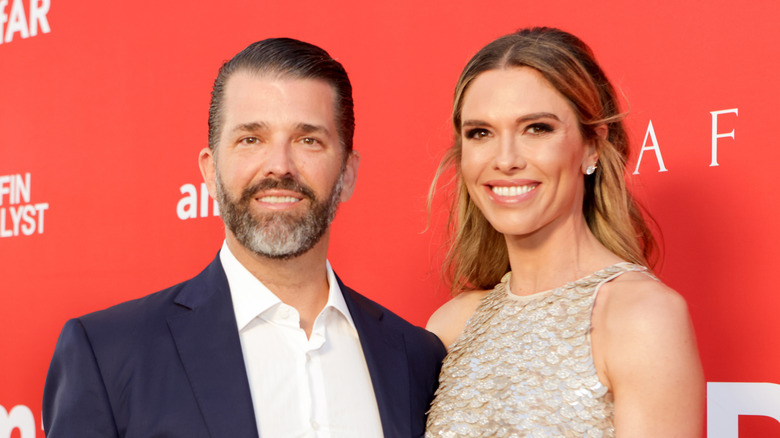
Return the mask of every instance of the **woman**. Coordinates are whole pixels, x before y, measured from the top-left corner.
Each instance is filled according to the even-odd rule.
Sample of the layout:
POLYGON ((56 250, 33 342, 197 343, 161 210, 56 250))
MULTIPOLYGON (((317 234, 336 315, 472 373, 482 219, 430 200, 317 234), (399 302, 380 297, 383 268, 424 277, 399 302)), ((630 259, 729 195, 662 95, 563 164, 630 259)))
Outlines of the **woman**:
POLYGON ((441 166, 454 165, 460 189, 453 209, 456 231, 448 261, 456 296, 434 313, 427 326, 450 348, 440 376, 440 386, 429 414, 427 436, 604 437, 701 437, 704 395, 702 372, 691 322, 683 298, 660 282, 645 267, 655 241, 623 182, 629 146, 615 92, 587 46, 573 35, 552 28, 532 28, 499 38, 478 52, 462 72, 455 93, 453 116, 456 142, 441 166))

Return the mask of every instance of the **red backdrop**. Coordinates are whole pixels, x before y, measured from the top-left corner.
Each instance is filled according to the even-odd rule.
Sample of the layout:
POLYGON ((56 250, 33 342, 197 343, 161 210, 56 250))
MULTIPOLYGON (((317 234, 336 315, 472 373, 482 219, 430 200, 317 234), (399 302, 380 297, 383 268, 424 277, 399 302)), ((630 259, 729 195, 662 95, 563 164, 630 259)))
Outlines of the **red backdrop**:
POLYGON ((599 6, 572 0, 533 2, 471 0, 368 2, 354 0, 297 2, 226 0, 201 7, 183 0, 126 2, 42 0, 0 0, 0 383, 0 438, 40 436, 41 395, 47 367, 59 332, 66 319, 159 290, 196 274, 215 256, 223 237, 222 222, 203 207, 196 153, 206 144, 207 108, 211 84, 221 63, 254 40, 285 35, 321 45, 346 66, 354 84, 357 124, 355 146, 363 156, 355 197, 342 207, 334 225, 330 259, 339 275, 350 285, 419 325, 448 297, 439 275, 444 217, 441 203, 435 206, 430 229, 426 232, 426 193, 438 161, 451 140, 449 112, 456 78, 468 59, 485 43, 520 26, 549 25, 572 31, 589 43, 630 107, 629 124, 635 148, 633 171, 643 144, 646 149, 632 185, 662 228, 665 253, 659 276, 688 299, 710 388, 710 420, 740 416, 738 433, 720 422, 709 428, 708 438, 780 436, 776 399, 780 399, 779 299, 772 278, 780 259, 776 176, 771 172, 780 155, 773 136, 775 105, 780 94, 779 3, 768 1, 599 2, 599 6), (740 396, 758 400, 756 406, 738 402, 740 396), (724 393, 717 382, 737 382, 724 393), (713 166, 713 136, 717 147, 717 166, 713 166), (713 111, 717 116, 717 130, 713 135, 713 111))

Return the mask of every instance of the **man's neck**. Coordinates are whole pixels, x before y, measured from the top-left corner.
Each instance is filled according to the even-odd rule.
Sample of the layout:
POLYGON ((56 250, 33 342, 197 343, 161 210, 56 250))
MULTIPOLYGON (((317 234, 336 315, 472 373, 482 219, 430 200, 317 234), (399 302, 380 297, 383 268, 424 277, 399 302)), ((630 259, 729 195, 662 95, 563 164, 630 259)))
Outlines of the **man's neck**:
POLYGON ((301 328, 310 336, 314 321, 326 304, 328 299, 329 287, 327 275, 327 250, 329 233, 327 232, 314 247, 302 255, 288 259, 274 259, 258 255, 244 247, 228 232, 226 238, 227 246, 238 261, 284 303, 296 309, 300 316, 301 328))

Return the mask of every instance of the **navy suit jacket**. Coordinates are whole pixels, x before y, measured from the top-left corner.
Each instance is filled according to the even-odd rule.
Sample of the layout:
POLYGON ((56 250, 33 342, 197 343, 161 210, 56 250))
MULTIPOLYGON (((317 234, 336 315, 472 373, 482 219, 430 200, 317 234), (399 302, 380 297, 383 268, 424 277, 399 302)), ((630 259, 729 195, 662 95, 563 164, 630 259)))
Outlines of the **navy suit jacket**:
MULTIPOLYGON (((58 340, 45 384, 43 406, 44 427, 49 438, 132 437, 242 438, 258 436, 256 422, 227 279, 218 257, 195 278, 151 295, 68 321, 58 340)), ((376 397, 385 438, 422 437, 425 428, 426 414, 438 381, 438 373, 446 350, 436 336, 405 321, 391 312, 343 285, 338 281, 358 332, 376 397)), ((270 404, 274 400, 257 401, 270 404)))

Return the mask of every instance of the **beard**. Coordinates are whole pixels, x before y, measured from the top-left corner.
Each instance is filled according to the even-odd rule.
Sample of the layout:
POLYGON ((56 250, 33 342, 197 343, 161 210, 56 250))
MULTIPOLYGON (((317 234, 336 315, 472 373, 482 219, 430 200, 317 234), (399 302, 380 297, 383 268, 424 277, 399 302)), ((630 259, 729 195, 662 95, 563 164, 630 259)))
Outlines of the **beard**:
POLYGON ((342 188, 343 170, 331 190, 327 199, 319 200, 312 189, 289 176, 280 179, 266 178, 244 189, 239 199, 233 199, 225 189, 218 170, 216 176, 216 188, 220 213, 226 226, 243 246, 258 255, 268 258, 282 260, 289 259, 302 255, 313 247, 324 235, 335 216, 342 188), (302 215, 288 212, 273 212, 261 214, 252 213, 250 207, 258 192, 269 189, 279 189, 295 191, 310 201, 310 206, 302 215))

